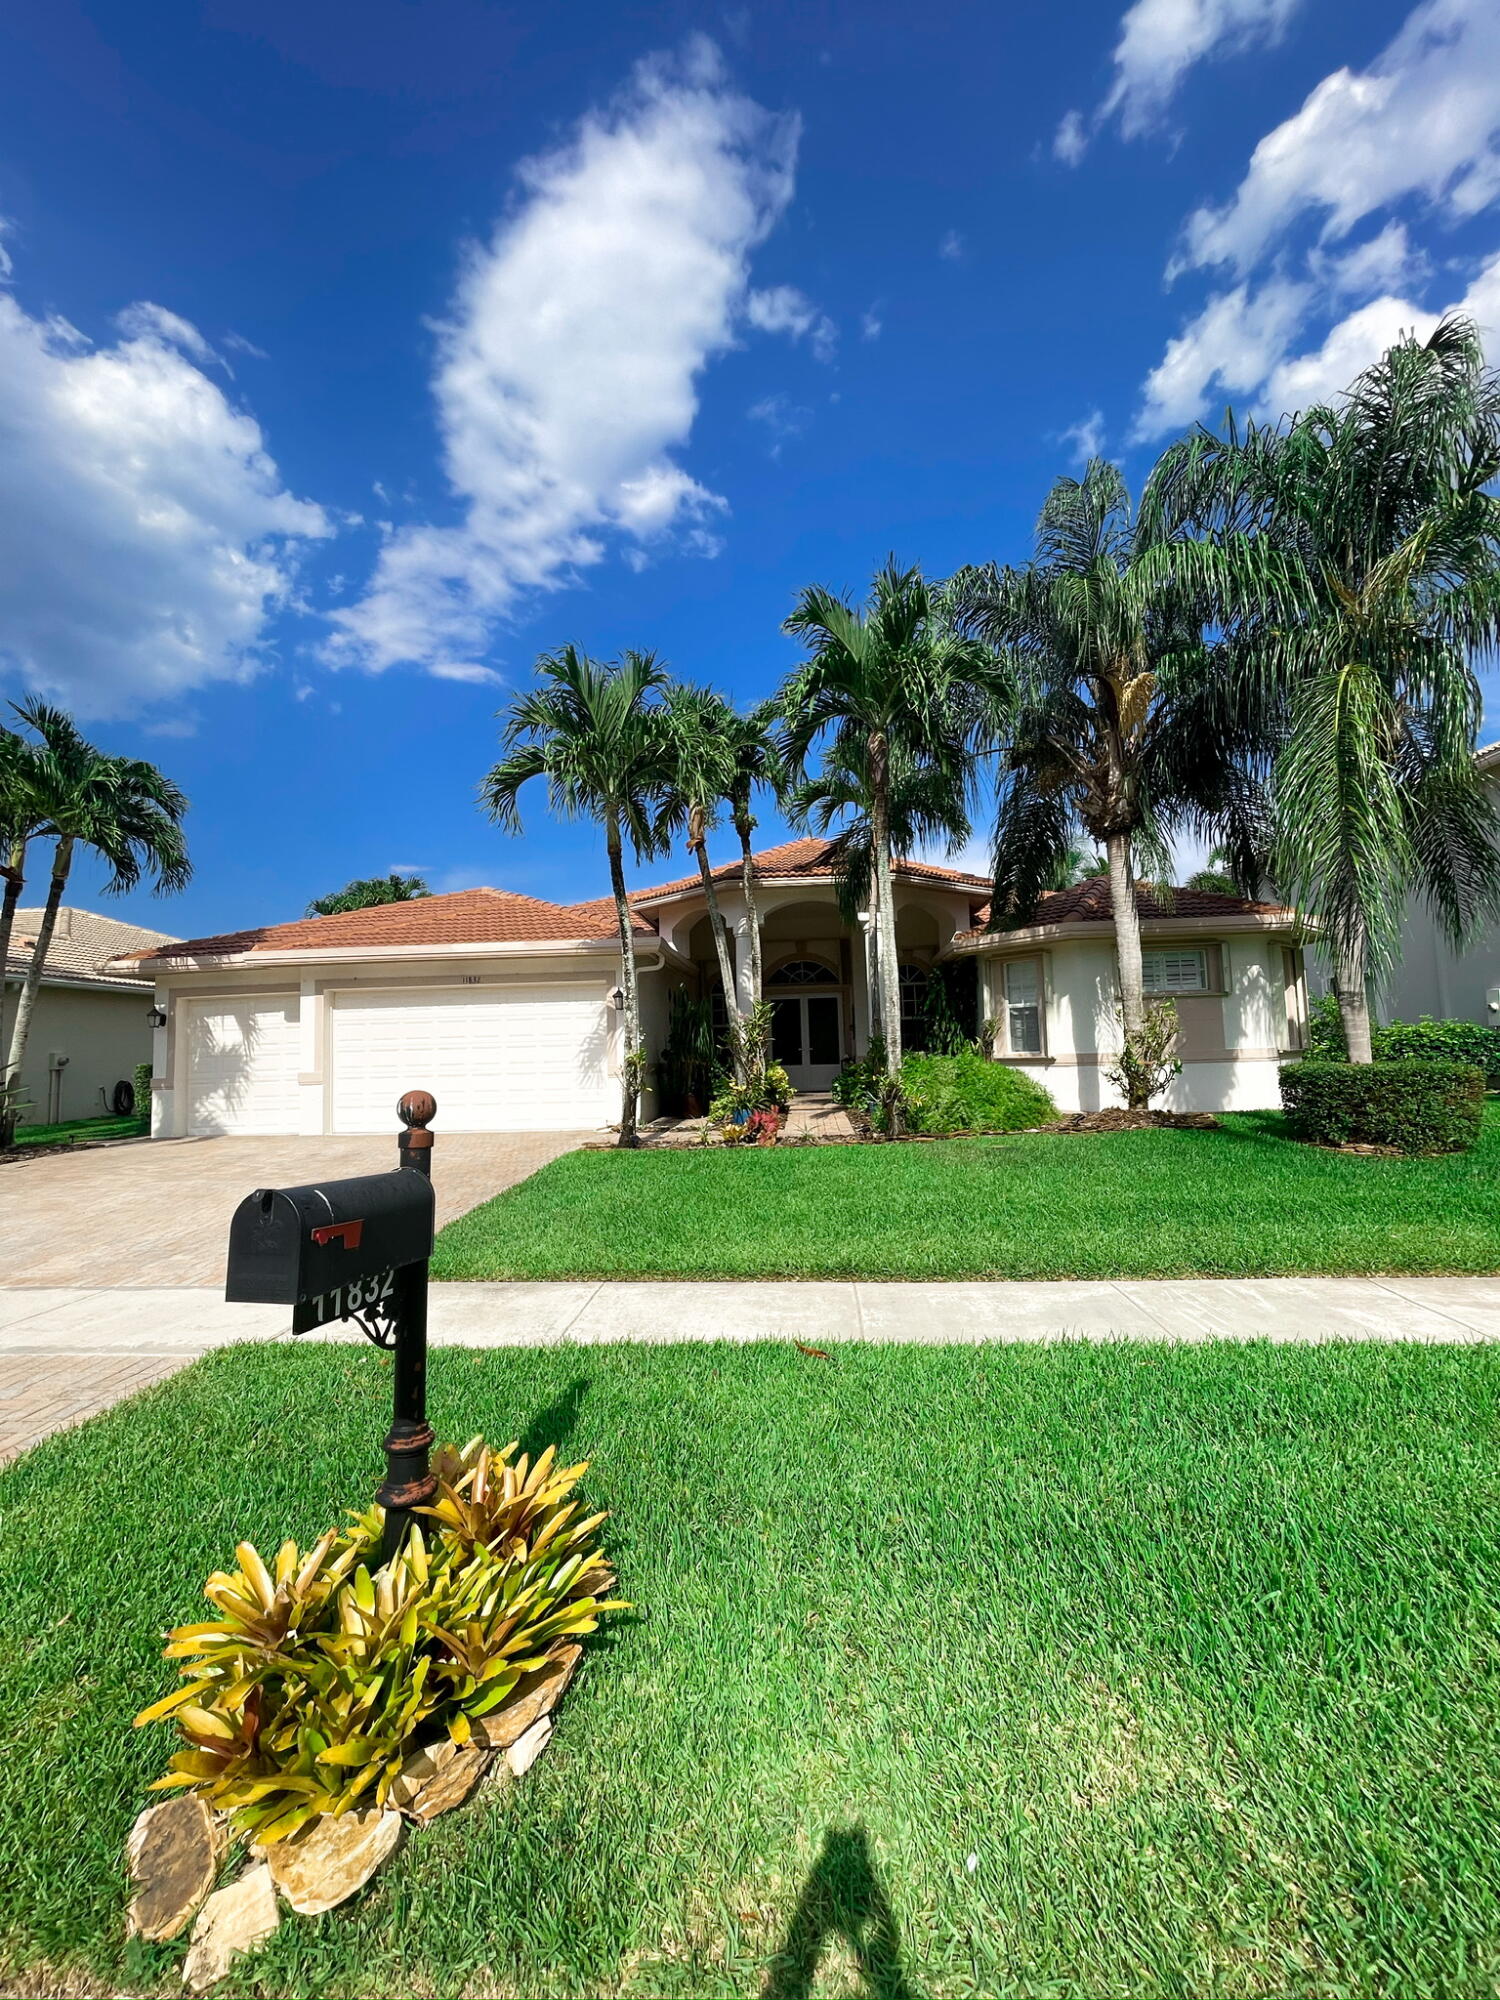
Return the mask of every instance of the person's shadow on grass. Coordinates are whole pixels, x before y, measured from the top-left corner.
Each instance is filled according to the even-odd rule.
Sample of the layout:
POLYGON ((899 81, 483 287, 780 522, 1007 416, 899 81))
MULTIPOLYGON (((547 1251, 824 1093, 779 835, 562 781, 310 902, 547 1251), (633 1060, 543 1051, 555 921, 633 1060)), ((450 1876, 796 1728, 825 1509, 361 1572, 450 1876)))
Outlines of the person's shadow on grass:
POLYGON ((893 1915, 871 1858, 863 1826, 829 1830, 801 1894, 781 1947, 772 1961, 762 1991, 762 2000, 810 2000, 819 1961, 830 1939, 841 1938, 854 1956, 868 2000, 918 2000, 902 1968, 893 1915))
POLYGON ((574 1380, 554 1401, 535 1414, 520 1439, 520 1450, 534 1461, 549 1446, 555 1446, 560 1454, 577 1426, 583 1400, 590 1384, 586 1377, 574 1380))

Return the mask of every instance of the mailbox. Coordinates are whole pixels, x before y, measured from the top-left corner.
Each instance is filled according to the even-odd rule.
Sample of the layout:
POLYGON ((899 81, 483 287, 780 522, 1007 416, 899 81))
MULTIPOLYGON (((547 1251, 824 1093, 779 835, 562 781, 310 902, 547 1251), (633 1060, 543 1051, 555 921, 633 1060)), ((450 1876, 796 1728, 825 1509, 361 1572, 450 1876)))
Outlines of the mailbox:
POLYGON ((429 1259, 434 1237, 434 1198, 430 1179, 421 1171, 405 1167, 392 1172, 353 1177, 293 1188, 256 1190, 237 1207, 231 1223, 225 1297, 232 1302, 288 1304, 294 1307, 295 1332, 360 1311, 380 1311, 394 1293, 396 1271, 429 1259))

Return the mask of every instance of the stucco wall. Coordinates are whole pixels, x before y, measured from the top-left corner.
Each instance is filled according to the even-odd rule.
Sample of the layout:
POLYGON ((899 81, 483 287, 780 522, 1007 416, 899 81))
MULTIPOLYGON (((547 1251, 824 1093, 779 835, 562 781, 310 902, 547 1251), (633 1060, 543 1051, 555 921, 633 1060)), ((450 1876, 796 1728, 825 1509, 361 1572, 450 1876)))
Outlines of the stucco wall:
MULTIPOLYGON (((65 1120, 102 1114, 108 1107, 99 1092, 111 1093, 116 1082, 132 1080, 133 1067, 151 1057, 152 1035, 146 1017, 152 1002, 149 988, 125 993, 43 986, 39 989, 22 1070, 22 1085, 30 1104, 24 1115, 27 1123, 48 1123, 50 1057, 56 1052, 70 1058, 62 1073, 60 1117, 65 1120)), ((17 988, 7 981, 6 1024, 14 1020, 17 988)))

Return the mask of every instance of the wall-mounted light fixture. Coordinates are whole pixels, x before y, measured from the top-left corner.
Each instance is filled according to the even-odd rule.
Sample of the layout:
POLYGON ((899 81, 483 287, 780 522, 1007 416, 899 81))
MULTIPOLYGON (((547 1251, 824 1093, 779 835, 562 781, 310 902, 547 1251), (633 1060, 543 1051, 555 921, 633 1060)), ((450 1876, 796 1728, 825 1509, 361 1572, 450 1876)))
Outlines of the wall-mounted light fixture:
POLYGON ((607 996, 607 1004, 612 1010, 619 1011, 624 1007, 624 997, 623 990, 618 986, 614 986, 607 996))
POLYGON ((159 1007, 153 1005, 148 1011, 146 1018, 149 1025, 152 1029, 166 1027, 168 1018, 165 1011, 159 1007))

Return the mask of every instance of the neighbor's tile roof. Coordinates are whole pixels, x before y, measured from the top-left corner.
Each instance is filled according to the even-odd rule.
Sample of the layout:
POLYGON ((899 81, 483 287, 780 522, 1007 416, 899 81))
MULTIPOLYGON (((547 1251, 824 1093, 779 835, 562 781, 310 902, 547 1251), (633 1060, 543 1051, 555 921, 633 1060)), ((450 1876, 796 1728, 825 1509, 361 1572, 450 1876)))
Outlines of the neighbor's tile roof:
MULTIPOLYGON (((59 909, 57 924, 47 953, 46 975, 82 981, 112 981, 128 975, 106 971, 110 961, 154 946, 173 943, 172 935, 94 912, 64 905, 59 909)), ((38 907, 16 909, 6 972, 12 976, 25 972, 30 963, 45 911, 38 907)))
MULTIPOLYGON (((1137 883, 1135 892, 1137 908, 1142 919, 1238 917, 1249 915, 1291 917, 1294 913, 1283 906, 1244 899, 1230 894, 1186 888, 1174 888, 1166 896, 1149 884, 1137 883)), ((1113 913, 1108 876, 1099 875, 1042 896, 1022 929, 1080 922, 1113 922, 1113 913)), ((969 939, 985 934, 990 912, 988 904, 978 912, 976 927, 959 935, 969 939)))
MULTIPOLYGON (((834 842, 817 838, 803 838, 755 853, 753 859, 758 877, 786 876, 831 877, 834 872, 834 842)), ((898 858, 893 860, 893 872, 904 877, 913 877, 966 889, 987 889, 989 880, 937 865, 898 858)), ((691 891, 701 885, 701 876, 696 873, 671 882, 632 892, 631 902, 647 901, 691 891)), ((741 863, 737 860, 716 867, 711 871, 716 883, 736 883, 740 879, 741 863)))
MULTIPOLYGON (((544 942, 586 942, 616 934, 613 900, 563 906, 503 890, 480 888, 175 943, 142 956, 152 960, 314 950, 544 942)), ((635 918, 635 929, 645 936, 655 932, 644 919, 635 918)))

